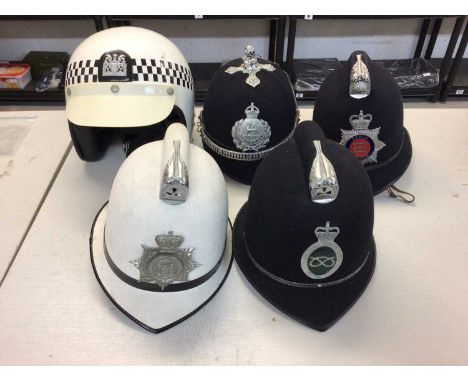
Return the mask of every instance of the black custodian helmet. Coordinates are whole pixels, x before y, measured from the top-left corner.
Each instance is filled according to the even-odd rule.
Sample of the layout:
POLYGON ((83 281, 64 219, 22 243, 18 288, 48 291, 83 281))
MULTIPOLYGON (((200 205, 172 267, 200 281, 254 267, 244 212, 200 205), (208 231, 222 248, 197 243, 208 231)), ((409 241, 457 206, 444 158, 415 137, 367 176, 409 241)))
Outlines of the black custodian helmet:
POLYGON ((253 46, 246 46, 244 57, 232 61, 219 68, 211 80, 203 110, 200 116, 202 138, 204 147, 215 159, 226 174, 243 183, 250 184, 256 169, 263 158, 274 149, 291 137, 292 132, 297 122, 298 112, 294 93, 288 75, 278 65, 257 57, 253 46))
POLYGON ((315 105, 312 119, 322 127, 327 138, 335 141, 346 147, 364 166, 371 180, 374 195, 379 193, 391 186, 404 174, 410 163, 412 155, 412 147, 409 134, 403 124, 403 104, 400 90, 391 73, 379 63, 371 60, 364 51, 355 51, 350 57, 345 65, 331 73, 321 85, 315 105))
POLYGON ((304 121, 298 125, 292 139, 271 153, 260 165, 253 180, 248 200, 237 215, 234 227, 234 254, 241 271, 256 290, 273 305, 296 320, 316 330, 325 331, 349 310, 365 290, 374 272, 376 251, 373 236, 374 211, 372 189, 367 175, 359 161, 340 145, 324 138, 319 126, 313 121, 304 121))

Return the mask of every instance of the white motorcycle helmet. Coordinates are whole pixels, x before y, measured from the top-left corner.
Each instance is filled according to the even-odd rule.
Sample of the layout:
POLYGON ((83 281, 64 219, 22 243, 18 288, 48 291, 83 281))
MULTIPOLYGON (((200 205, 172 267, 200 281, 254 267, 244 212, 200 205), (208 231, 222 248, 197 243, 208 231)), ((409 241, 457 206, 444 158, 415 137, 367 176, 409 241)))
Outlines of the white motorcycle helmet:
POLYGON ((74 146, 81 159, 91 161, 100 159, 104 154, 113 134, 117 131, 123 137, 127 154, 143 143, 163 138, 166 129, 171 123, 179 122, 187 126, 190 135, 193 124, 194 84, 189 65, 180 50, 169 40, 160 34, 146 29, 134 27, 117 27, 98 32, 85 40, 78 46, 72 55, 66 70, 65 87, 66 113, 74 146))
POLYGON ((179 323, 201 309, 219 290, 228 274, 232 263, 231 226, 228 217, 227 191, 223 175, 213 158, 202 149, 189 143, 188 130, 181 124, 173 124, 167 130, 164 140, 143 145, 124 161, 116 176, 108 203, 99 212, 93 224, 90 239, 91 259, 94 271, 99 283, 108 297, 122 312, 139 325, 152 332, 159 333, 179 323))

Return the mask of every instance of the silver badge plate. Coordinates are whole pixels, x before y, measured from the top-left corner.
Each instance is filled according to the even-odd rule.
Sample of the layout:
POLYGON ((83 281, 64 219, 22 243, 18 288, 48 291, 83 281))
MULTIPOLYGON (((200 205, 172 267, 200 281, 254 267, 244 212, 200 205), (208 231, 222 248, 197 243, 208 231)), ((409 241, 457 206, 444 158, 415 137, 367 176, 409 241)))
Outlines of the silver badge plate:
POLYGON ((301 258, 301 269, 307 276, 313 279, 324 279, 335 273, 341 265, 343 260, 343 254, 341 249, 338 244, 334 242, 340 231, 338 227, 330 227, 330 222, 327 220, 325 227, 317 227, 315 230, 315 234, 318 240, 318 241, 307 248, 301 258))
POLYGON ((231 133, 235 145, 239 150, 246 151, 252 151, 256 152, 265 147, 269 142, 271 135, 271 129, 267 121, 257 118, 260 113, 259 108, 255 106, 253 102, 245 110, 246 118, 237 121, 232 128, 231 133))
POLYGON ((127 76, 127 65, 124 53, 122 54, 113 53, 111 54, 106 54, 104 59, 102 72, 102 76, 120 76, 124 77, 127 76))
POLYGON ((195 248, 180 248, 185 238, 180 235, 174 235, 173 231, 169 231, 167 235, 157 235, 155 239, 157 246, 153 247, 142 245, 143 251, 143 255, 139 258, 129 262, 139 269, 140 273, 140 281, 150 283, 154 283, 160 286, 162 290, 167 286, 176 282, 181 282, 188 281, 188 277, 189 273, 200 265, 192 259, 192 254, 195 248))

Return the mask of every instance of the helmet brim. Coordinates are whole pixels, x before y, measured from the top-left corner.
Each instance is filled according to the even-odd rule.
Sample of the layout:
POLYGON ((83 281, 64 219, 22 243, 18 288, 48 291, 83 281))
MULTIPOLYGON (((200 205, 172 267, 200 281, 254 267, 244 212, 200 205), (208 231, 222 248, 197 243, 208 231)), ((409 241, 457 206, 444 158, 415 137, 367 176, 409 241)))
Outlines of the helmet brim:
POLYGON ((249 256, 245 243, 244 236, 247 211, 247 202, 239 212, 234 223, 233 238, 233 248, 236 261, 244 276, 249 282, 265 299, 282 312, 305 325, 319 331, 325 331, 337 322, 356 302, 365 290, 374 272, 376 255, 375 241, 372 244, 371 249, 365 264, 357 274, 345 282, 336 285, 320 288, 304 288, 286 285, 267 276, 256 267, 249 256))
POLYGON ((169 95, 165 92, 166 85, 160 85, 158 89, 158 94, 143 94, 143 90, 139 93, 135 94, 135 88, 131 88, 132 84, 119 83, 119 94, 102 94, 103 90, 110 92, 111 83, 108 83, 109 89, 104 89, 101 84, 91 84, 72 85, 67 88, 71 95, 66 95, 66 109, 67 119, 76 125, 82 126, 103 127, 119 128, 120 127, 135 127, 146 126, 158 123, 168 117, 174 108, 176 98, 175 94, 169 95))
POLYGON ((410 164, 412 157, 412 146, 409 134, 405 127, 403 129, 404 133, 403 138, 403 143, 399 154, 390 162, 382 167, 371 170, 367 170, 367 172, 371 182, 373 190, 373 194, 376 195, 384 191, 396 182, 403 176, 410 164))
POLYGON ((193 315, 209 302, 219 290, 228 276, 232 263, 232 234, 231 223, 228 221, 225 247, 220 264, 217 270, 207 281, 193 288, 175 292, 158 292, 142 290, 125 283, 113 272, 106 259, 103 242, 105 224, 107 212, 107 202, 98 213, 93 224, 90 236, 90 253, 93 269, 98 282, 106 295, 118 309, 133 321, 148 331, 155 333, 160 333, 180 323, 193 315))

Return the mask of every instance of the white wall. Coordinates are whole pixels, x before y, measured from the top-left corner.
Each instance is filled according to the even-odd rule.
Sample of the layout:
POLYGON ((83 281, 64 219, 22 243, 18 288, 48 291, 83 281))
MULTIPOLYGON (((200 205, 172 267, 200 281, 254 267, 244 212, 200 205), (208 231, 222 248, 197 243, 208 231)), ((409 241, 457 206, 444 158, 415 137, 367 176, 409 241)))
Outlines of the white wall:
MULTIPOLYGON (((298 21, 295 57, 302 58, 334 57, 345 60, 354 49, 365 49, 372 58, 411 58, 416 46, 421 20, 326 20, 298 21)), ((264 20, 140 20, 132 21, 132 25, 152 29, 170 38, 183 51, 189 62, 217 62, 240 56, 244 46, 248 43, 253 44, 261 56, 268 57, 269 22, 264 20)), ((0 60, 19 60, 31 50, 67 51, 71 53, 80 42, 95 31, 93 22, 85 20, 61 21, 8 21, 0 20, 0 60)), ((455 19, 444 20, 432 57, 443 57, 455 19)), ((468 50, 464 56, 468 57, 468 50)))

